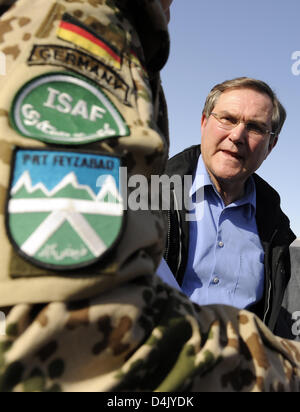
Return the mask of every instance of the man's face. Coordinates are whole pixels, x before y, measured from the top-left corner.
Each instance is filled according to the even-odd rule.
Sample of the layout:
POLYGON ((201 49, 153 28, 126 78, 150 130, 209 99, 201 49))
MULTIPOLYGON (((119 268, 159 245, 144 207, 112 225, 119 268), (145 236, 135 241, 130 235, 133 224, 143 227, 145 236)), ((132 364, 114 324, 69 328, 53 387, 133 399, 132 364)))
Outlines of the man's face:
POLYGON ((204 114, 202 118, 202 138, 201 149, 204 162, 210 174, 220 182, 235 183, 240 184, 245 182, 262 164, 276 144, 278 140, 268 134, 264 136, 252 136, 246 129, 245 123, 263 124, 268 130, 272 130, 272 119, 273 105, 271 99, 265 94, 249 89, 237 89, 227 91, 222 94, 213 110, 213 113, 231 116, 235 119, 239 119, 245 122, 240 124, 232 130, 225 130, 221 128, 218 120, 211 115, 208 119, 204 114))
POLYGON ((170 7, 173 1, 174 0, 160 0, 162 7, 166 15, 167 20, 169 23, 170 19, 170 7))

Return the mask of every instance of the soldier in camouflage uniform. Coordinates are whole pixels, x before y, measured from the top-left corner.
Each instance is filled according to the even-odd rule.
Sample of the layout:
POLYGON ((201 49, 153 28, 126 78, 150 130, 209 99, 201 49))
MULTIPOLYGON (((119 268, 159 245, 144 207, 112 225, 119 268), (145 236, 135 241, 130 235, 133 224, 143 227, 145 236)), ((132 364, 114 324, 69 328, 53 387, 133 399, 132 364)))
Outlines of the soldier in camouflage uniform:
POLYGON ((0 117, 0 195, 1 209, 0 232, 1 267, 0 276, 0 310, 6 314, 6 334, 0 337, 0 391, 226 391, 300 391, 300 344, 277 338, 251 313, 221 306, 198 307, 182 295, 161 282, 154 274, 162 256, 165 242, 165 225, 160 212, 123 210, 126 197, 118 170, 125 165, 129 176, 141 174, 147 177, 164 171, 168 150, 168 135, 165 106, 158 73, 167 60, 169 47, 166 19, 159 0, 19 0, 2 18, 0 24, 1 51, 7 56, 6 66, 7 76, 1 76, 0 117))

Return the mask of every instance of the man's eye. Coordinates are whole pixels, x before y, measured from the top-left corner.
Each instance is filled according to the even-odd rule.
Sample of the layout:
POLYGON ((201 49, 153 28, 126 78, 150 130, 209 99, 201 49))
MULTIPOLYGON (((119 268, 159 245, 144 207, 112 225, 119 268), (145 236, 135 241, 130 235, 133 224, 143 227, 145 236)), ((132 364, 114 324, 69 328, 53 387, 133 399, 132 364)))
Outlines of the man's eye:
POLYGON ((254 123, 250 123, 247 125, 247 129, 251 132, 253 132, 257 134, 264 134, 264 130, 263 127, 258 125, 254 123))
POLYGON ((236 124, 237 122, 237 120, 231 117, 227 116, 223 116, 222 118, 221 116, 221 121, 225 124, 236 124))

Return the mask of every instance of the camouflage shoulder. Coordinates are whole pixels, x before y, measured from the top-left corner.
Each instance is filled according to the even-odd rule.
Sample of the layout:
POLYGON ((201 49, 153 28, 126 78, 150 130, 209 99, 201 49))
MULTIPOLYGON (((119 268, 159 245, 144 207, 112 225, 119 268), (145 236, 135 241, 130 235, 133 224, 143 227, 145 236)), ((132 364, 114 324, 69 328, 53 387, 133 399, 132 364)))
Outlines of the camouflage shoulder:
POLYGON ((66 392, 85 391, 128 391, 175 392, 179 391, 260 392, 300 391, 300 344, 277 338, 251 313, 224 306, 198 307, 181 294, 163 283, 156 277, 147 276, 135 280, 95 299, 70 303, 53 303, 43 306, 20 305, 13 308, 7 320, 9 334, 1 340, 0 391, 62 391, 66 392))

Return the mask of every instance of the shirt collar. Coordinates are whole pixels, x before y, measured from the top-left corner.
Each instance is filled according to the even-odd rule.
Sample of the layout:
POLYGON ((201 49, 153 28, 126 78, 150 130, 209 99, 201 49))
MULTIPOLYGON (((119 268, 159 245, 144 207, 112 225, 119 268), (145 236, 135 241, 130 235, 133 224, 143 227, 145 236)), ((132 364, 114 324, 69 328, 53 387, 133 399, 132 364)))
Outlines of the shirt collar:
POLYGON ((203 160, 202 155, 200 155, 197 166, 195 174, 193 177, 193 183, 190 192, 190 197, 191 197, 198 191, 204 187, 209 185, 213 186, 213 184, 208 173, 203 160))
MULTIPOLYGON (((217 192, 212 182, 203 160, 202 155, 200 155, 197 166, 195 174, 193 177, 193 182, 192 186, 190 190, 190 197, 192 198, 198 191, 206 186, 212 186, 215 190, 217 192)), ((252 176, 248 180, 246 184, 246 189, 245 193, 243 197, 232 204, 228 207, 234 207, 247 205, 251 206, 253 213, 256 213, 256 188, 254 180, 252 176)))

